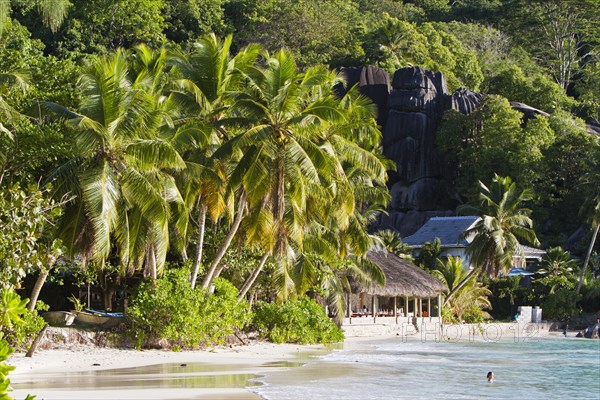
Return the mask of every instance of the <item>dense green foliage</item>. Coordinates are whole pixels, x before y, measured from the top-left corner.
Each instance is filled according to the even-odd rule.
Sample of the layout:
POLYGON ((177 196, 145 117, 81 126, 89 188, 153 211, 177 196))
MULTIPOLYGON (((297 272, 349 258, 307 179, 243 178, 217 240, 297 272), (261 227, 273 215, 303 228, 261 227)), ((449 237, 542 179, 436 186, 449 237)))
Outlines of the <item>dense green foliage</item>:
POLYGON ((222 344, 236 330, 241 330, 250 319, 247 302, 237 302, 237 289, 224 279, 217 279, 214 283, 214 295, 208 295, 208 291, 200 288, 192 289, 187 279, 188 271, 181 269, 168 269, 163 278, 157 281, 155 286, 149 281, 142 283, 132 301, 128 314, 132 324, 131 333, 134 337, 138 347, 153 346, 161 339, 167 339, 174 349, 193 348, 222 344))
MULTIPOLYGON (((474 277, 470 277, 467 281, 461 288, 456 290, 451 300, 446 304, 442 310, 442 314, 444 322, 453 323, 478 323, 490 318, 490 314, 483 310, 491 308, 491 304, 488 297, 491 293, 489 289, 481 282, 474 277)), ((466 278, 469 273, 460 258, 450 256, 446 260, 442 261, 438 259, 432 274, 445 284, 449 292, 453 291, 466 278)))
POLYGON ((38 314, 38 310, 47 310, 47 306, 41 302, 37 302, 37 310, 29 311, 27 308, 28 299, 23 299, 10 288, 1 290, 2 296, 0 300, 0 339, 7 342, 12 348, 23 349, 27 349, 46 323, 38 314))
POLYGON ((276 343, 289 343, 310 344, 338 342, 343 340, 343 331, 328 318, 323 307, 307 297, 301 297, 295 300, 288 301, 283 304, 261 302, 256 305, 255 312, 252 320, 252 324, 262 337, 276 343))
MULTIPOLYGON (((591 238, 598 221, 598 137, 589 134, 583 122, 600 122, 599 0, 454 0, 349 0, 121 0, 9 0, 0 4, 0 260, 3 287, 19 287, 26 276, 40 273, 40 286, 62 252, 59 237, 66 248, 65 265, 88 270, 108 298, 131 274, 149 278, 137 301, 167 305, 167 286, 187 298, 184 313, 172 308, 158 319, 183 321, 185 313, 199 332, 186 343, 170 322, 158 326, 144 315, 159 312, 146 305, 135 310, 141 343, 167 337, 183 347, 222 341, 193 310, 208 306, 212 314, 226 313, 225 325, 231 327, 238 312, 218 310, 253 296, 284 302, 311 291, 324 297, 338 321, 343 314, 350 277, 368 283, 385 281, 382 271, 363 257, 373 245, 384 245, 400 253, 408 250, 392 236, 375 236, 367 229, 389 202, 385 171, 392 167, 382 158, 374 106, 352 89, 340 100, 334 88, 341 78, 328 68, 376 64, 389 71, 415 64, 445 75, 450 91, 462 86, 486 94, 483 105, 470 115, 447 112, 437 139, 464 202, 479 204, 479 182, 491 182, 496 175, 510 176, 528 195, 520 198, 532 212, 517 213, 516 230, 533 240, 531 218, 544 247, 562 245, 580 227, 587 232, 573 252, 581 256, 598 248, 591 238), (205 290, 214 283, 228 300, 214 305, 193 289, 198 281, 205 290), (549 114, 525 121, 508 101, 524 102, 549 114), (167 261, 190 274, 189 291, 184 284, 186 274, 160 276, 167 261), (56 201, 67 201, 55 236, 56 201), (237 299, 218 278, 221 274, 241 290, 237 299), (55 204, 38 185, 52 180, 55 204)), ((489 226, 479 226, 479 267, 494 276, 516 250, 505 214, 485 210, 489 226), (509 240, 507 246, 493 246, 500 238, 509 240)), ((527 300, 541 302, 574 287, 574 278, 549 274, 537 278, 527 300)), ((595 277, 587 278, 585 267, 581 272, 583 302, 594 298, 595 277)), ((433 245, 423 250, 419 263, 434 270, 438 249, 433 245)), ((453 305, 452 312, 457 319, 481 318, 453 305)), ((515 211, 511 205, 488 196, 499 211, 515 211)), ((559 298, 548 307, 562 308, 559 298)), ((247 319, 240 310, 240 325, 247 319)))
POLYGON ((52 239, 44 230, 51 227, 48 223, 60 214, 60 209, 49 197, 48 190, 38 190, 33 187, 29 188, 29 194, 16 185, 3 190, 0 194, 0 229, 2 233, 0 237, 0 291, 14 286, 18 283, 28 274, 38 271, 53 263, 60 254, 60 248, 58 242, 52 239))

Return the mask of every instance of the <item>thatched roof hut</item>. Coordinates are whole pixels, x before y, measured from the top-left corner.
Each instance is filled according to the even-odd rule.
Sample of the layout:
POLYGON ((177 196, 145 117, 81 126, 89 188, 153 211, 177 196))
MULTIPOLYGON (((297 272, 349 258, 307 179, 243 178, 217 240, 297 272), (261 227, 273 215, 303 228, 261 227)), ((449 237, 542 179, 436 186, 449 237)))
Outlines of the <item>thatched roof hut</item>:
POLYGON ((441 293, 447 290, 445 286, 441 281, 430 275, 418 267, 392 253, 381 250, 372 250, 367 253, 367 258, 379 266, 385 274, 386 278, 386 283, 384 287, 374 284, 369 287, 365 287, 354 281, 353 292, 366 293, 372 295, 392 297, 407 297, 430 298, 436 297, 441 293))

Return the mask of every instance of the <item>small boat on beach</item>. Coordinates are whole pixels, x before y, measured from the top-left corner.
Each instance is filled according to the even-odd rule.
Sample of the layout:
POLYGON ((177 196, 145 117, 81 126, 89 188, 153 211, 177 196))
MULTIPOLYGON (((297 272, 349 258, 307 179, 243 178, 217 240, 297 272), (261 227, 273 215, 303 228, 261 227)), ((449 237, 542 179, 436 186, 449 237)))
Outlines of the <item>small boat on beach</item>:
POLYGON ((41 315, 42 317, 49 325, 59 327, 69 326, 73 323, 76 316, 75 313, 66 311, 47 311, 41 315))
POLYGON ((116 326, 123 321, 123 313, 113 313, 91 310, 85 309, 87 310, 79 311, 75 312, 75 322, 80 325, 91 327, 102 328, 111 328, 116 326))

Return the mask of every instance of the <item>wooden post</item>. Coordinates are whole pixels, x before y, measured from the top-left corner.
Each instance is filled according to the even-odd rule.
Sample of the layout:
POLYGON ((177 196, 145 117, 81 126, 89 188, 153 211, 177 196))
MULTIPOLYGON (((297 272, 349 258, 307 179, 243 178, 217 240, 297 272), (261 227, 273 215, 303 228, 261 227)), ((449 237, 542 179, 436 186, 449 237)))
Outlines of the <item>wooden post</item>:
POLYGON ((442 315, 441 317, 442 309, 442 305, 441 294, 442 293, 438 294, 437 303, 438 301, 438 321, 441 328, 442 325, 442 315))
POLYGON ((373 295, 372 298, 372 307, 371 309, 373 317, 373 322, 376 323, 376 319, 375 306, 375 295, 373 295))
POLYGON ((46 324, 45 325, 39 333, 29 349, 26 354, 25 357, 32 357, 42 337, 44 336, 45 332, 49 326, 50 325, 46 324))
POLYGON ((397 298, 398 297, 394 296, 394 311, 395 323, 398 324, 397 306, 397 298))
POLYGON ((347 313, 349 320, 350 325, 352 322, 351 296, 350 293, 347 293, 347 313))
POLYGON ((404 312, 404 316, 408 318, 409 301, 408 295, 404 297, 405 307, 404 312))
POLYGON ((429 320, 430 323, 431 321, 431 298, 428 297, 427 300, 427 309, 429 320))
POLYGON ((417 317, 418 304, 418 300, 415 296, 414 300, 414 304, 413 304, 414 306, 413 317, 417 317))

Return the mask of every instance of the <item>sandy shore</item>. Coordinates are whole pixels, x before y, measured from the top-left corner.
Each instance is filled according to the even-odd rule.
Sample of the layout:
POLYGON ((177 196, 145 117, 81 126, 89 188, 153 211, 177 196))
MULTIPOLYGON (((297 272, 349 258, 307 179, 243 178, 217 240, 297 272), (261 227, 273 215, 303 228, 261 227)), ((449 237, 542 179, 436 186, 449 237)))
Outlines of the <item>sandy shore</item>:
POLYGON ((8 360, 9 364, 17 367, 10 376, 14 391, 10 394, 16 399, 23 399, 27 393, 36 395, 38 399, 131 399, 259 399, 245 387, 255 379, 275 369, 282 369, 328 351, 322 346, 279 345, 263 342, 253 342, 246 346, 220 347, 204 351, 192 351, 178 352, 154 350, 137 351, 85 346, 74 346, 67 349, 37 351, 33 358, 26 358, 23 353, 15 353, 8 360))
MULTIPOLYGON (((38 350, 32 359, 24 357, 24 353, 13 354, 9 359, 9 364, 17 367, 10 375, 15 391, 10 394, 16 399, 22 399, 29 393, 36 395, 38 399, 54 400, 81 399, 122 399, 126 400, 149 399, 215 399, 256 400, 261 398, 251 391, 251 386, 260 384, 260 377, 291 367, 298 366, 316 356, 326 354, 329 350, 323 346, 279 345, 265 342, 253 341, 244 346, 222 347, 201 351, 190 351, 178 352, 154 350, 139 351, 124 349, 103 348, 90 345, 74 345, 56 350, 38 350)), ((397 335, 377 334, 371 336, 347 337, 343 345, 344 349, 364 349, 397 335)), ((549 333, 544 329, 537 332, 540 336, 559 337, 558 333, 549 333)), ((419 334, 405 338, 411 341, 423 340, 419 334)), ((475 341, 484 341, 482 336, 468 337, 475 341)), ((513 338, 514 331, 507 332, 507 338, 513 338)), ((508 327, 514 329, 513 324, 500 324, 508 327)), ((468 331, 469 325, 458 326, 468 331)))

